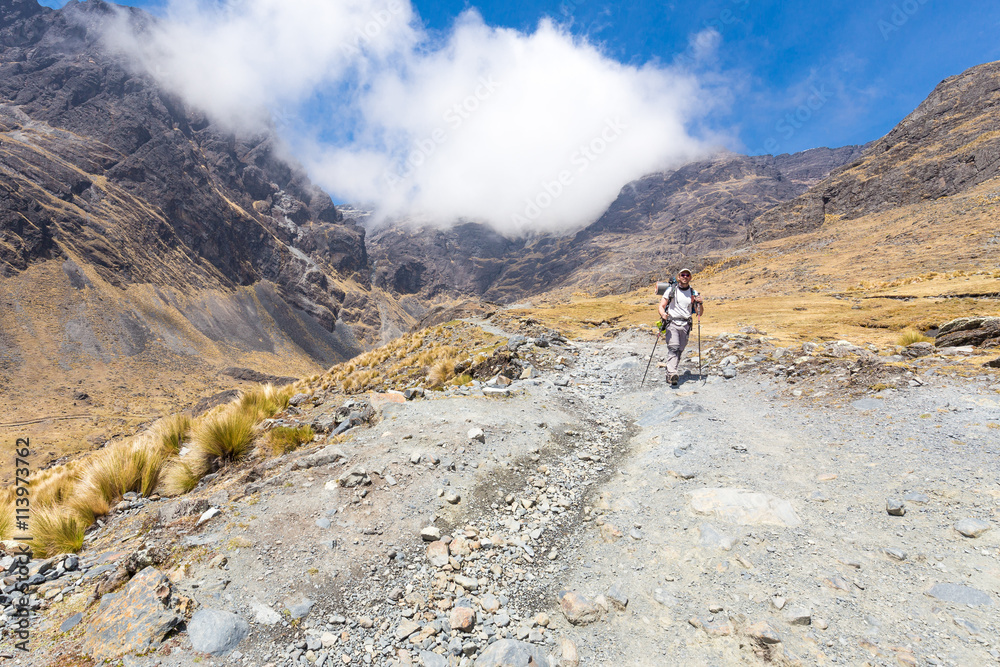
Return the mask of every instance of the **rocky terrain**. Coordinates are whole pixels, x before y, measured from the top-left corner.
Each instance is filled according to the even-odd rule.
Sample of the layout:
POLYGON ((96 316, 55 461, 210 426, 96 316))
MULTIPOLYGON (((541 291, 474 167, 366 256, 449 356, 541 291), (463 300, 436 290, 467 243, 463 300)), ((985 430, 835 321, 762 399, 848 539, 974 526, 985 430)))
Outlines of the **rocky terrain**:
MULTIPOLYGON (((574 342, 527 322, 515 334, 480 319, 479 326, 506 337, 496 377, 442 390, 339 396, 316 390, 303 393, 267 426, 310 423, 319 435, 311 446, 284 457, 254 460, 207 477, 193 493, 171 500, 131 496, 89 533, 81 555, 29 563, 31 651, 21 664, 74 664, 80 654, 109 659, 126 650, 125 665, 522 665, 693 664, 982 665, 1000 663, 1000 630, 994 609, 1000 597, 1000 474, 996 432, 1000 425, 1000 378, 980 348, 889 347, 840 340, 781 348, 759 331, 725 334, 704 343, 700 377, 696 346, 689 350, 680 387, 669 389, 655 363, 641 384, 653 337, 644 330, 627 330, 604 342, 574 342)), ((3 650, 12 655, 14 618, 6 608, 3 650)), ((0 564, 16 574, 17 564, 9 555, 0 564)))

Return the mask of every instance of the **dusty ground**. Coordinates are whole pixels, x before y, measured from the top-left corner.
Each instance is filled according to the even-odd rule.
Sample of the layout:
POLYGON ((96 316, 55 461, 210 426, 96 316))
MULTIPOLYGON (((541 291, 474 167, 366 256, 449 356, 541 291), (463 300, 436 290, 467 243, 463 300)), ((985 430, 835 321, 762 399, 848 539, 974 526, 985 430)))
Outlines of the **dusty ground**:
MULTIPOLYGON (((851 382, 854 356, 798 376, 775 370, 769 351, 727 381, 715 373, 700 381, 692 362, 678 389, 670 390, 654 365, 644 388, 638 385, 653 340, 637 330, 610 340, 534 349, 533 355, 564 356, 565 367, 516 384, 509 396, 431 392, 421 401, 381 404, 378 424, 356 428, 335 442, 347 459, 297 471, 291 462, 314 448, 248 474, 249 467, 221 475, 183 501, 157 501, 118 517, 91 538, 83 562, 103 551, 134 549, 121 539, 139 531, 147 544, 174 544, 175 591, 204 607, 232 610, 252 622, 236 658, 194 654, 186 632, 176 635, 157 651, 125 665, 288 664, 308 658, 298 646, 327 635, 321 653, 333 664, 437 664, 427 652, 465 651, 468 665, 496 637, 531 639, 555 656, 564 637, 574 642, 583 665, 723 665, 734 664, 1000 665, 1000 399, 1000 377, 959 358, 939 357, 885 365, 900 388, 878 392, 851 382), (766 514, 747 521, 694 511, 691 494, 708 489, 745 489, 789 502, 795 525, 776 525, 766 514), (482 547, 444 570, 429 566, 419 531, 430 523, 451 536, 468 536, 482 547), (559 609, 558 594, 570 589, 589 597, 628 597, 624 611, 611 604, 596 622, 572 626, 559 609), (484 608, 488 594, 499 599, 499 611, 482 610, 473 633, 447 632, 449 610, 468 602, 484 608), (927 595, 935 584, 957 584, 978 590, 992 605, 956 604, 927 595), (968 517, 985 520, 994 528, 976 538, 961 537, 953 524, 968 517), (361 467, 372 483, 346 489, 335 482, 361 467), (409 619, 429 631, 406 640, 394 634, 409 619), (223 514, 196 528, 193 521, 210 503, 223 514), (453 565, 477 581, 478 589, 457 586, 453 565), (888 499, 905 501, 904 516, 887 514, 888 499), (468 434, 474 427, 484 430, 483 443, 468 434), (449 491, 461 496, 456 505, 445 501, 449 491)), ((58 664, 60 652, 71 656, 87 631, 87 620, 49 645, 55 627, 81 606, 87 590, 47 609, 30 664, 58 664)), ((285 418, 306 422, 331 405, 321 404, 285 418)))

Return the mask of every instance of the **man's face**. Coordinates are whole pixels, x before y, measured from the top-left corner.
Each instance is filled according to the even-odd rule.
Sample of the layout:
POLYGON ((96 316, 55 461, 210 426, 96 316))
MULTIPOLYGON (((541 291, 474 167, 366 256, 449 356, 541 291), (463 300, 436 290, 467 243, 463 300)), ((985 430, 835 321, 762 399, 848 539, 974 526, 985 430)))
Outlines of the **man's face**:
POLYGON ((678 282, 682 288, 686 288, 689 283, 691 278, 691 274, 686 272, 678 273, 678 282))

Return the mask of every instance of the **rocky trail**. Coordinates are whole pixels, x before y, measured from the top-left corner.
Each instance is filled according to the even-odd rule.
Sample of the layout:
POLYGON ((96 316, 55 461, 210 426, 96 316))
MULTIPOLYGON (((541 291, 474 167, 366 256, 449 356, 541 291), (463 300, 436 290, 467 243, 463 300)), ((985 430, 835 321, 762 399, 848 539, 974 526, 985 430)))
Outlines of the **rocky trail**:
POLYGON ((75 664, 79 654, 111 659, 127 650, 123 665, 476 665, 1000 665, 1000 385, 995 370, 968 372, 970 351, 876 350, 843 342, 778 349, 761 334, 724 335, 706 345, 703 380, 691 348, 680 387, 670 390, 654 365, 644 386, 638 385, 653 341, 645 332, 627 331, 601 343, 514 337, 507 346, 531 368, 522 378, 433 392, 366 394, 346 403, 321 394, 298 396, 276 423, 311 423, 323 436, 314 446, 282 457, 222 471, 181 499, 127 498, 113 517, 90 533, 81 555, 33 562, 32 652, 14 652, 13 619, 8 610, 1 649, 19 665, 75 664))

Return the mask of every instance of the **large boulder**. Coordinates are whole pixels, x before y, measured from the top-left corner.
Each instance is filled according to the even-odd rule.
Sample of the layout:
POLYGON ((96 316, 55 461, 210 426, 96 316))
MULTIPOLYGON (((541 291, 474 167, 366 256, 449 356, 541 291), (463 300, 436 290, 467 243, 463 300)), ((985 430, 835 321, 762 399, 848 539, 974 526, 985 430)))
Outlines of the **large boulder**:
POLYGON ((1000 317, 973 316, 955 319, 941 326, 935 341, 936 347, 956 347, 969 345, 981 347, 1000 346, 1000 317))
POLYGON ((97 661, 114 658, 127 653, 141 653, 157 647, 165 635, 183 619, 167 607, 170 597, 170 584, 165 575, 154 567, 147 567, 136 575, 121 593, 104 595, 97 613, 87 623, 87 631, 81 650, 97 661))

